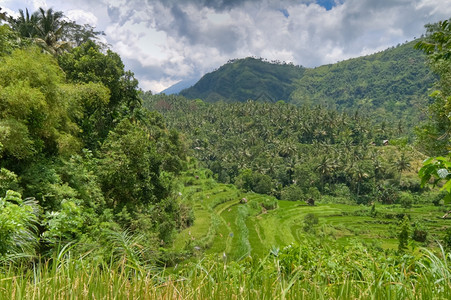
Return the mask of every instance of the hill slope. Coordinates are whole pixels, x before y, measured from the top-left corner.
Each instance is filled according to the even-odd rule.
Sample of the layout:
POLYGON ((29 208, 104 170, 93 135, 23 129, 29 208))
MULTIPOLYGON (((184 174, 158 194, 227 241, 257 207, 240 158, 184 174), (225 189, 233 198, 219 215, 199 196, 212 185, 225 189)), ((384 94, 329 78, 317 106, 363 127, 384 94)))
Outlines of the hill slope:
POLYGON ((422 117, 421 112, 426 109, 428 91, 435 78, 425 63, 425 54, 413 48, 414 41, 377 53, 311 69, 291 65, 271 63, 260 59, 250 58, 235 60, 224 65, 217 70, 202 77, 193 87, 183 90, 180 94, 191 99, 200 98, 208 102, 225 101, 245 101, 249 99, 260 101, 272 101, 284 100, 298 105, 307 104, 323 104, 335 109, 365 112, 375 115, 379 118, 391 121, 406 119, 402 122, 409 127, 418 122, 422 117))
POLYGON ((250 99, 260 101, 266 101, 275 102, 282 99, 287 100, 295 88, 294 81, 301 78, 306 68, 284 63, 273 63, 258 59, 249 57, 244 59, 234 60, 224 65, 217 70, 205 75, 192 87, 182 91, 180 94, 191 99, 200 98, 206 101, 212 102, 221 101, 238 101, 242 102, 250 99))
POLYGON ((296 81, 296 90, 291 94, 290 101, 297 104, 314 103, 320 103, 341 110, 356 110, 369 113, 381 119, 398 120, 403 119, 408 126, 415 125, 421 116, 421 112, 426 109, 428 101, 428 90, 433 84, 435 77, 425 63, 425 57, 423 53, 413 48, 415 41, 374 54, 312 69, 305 70, 303 77, 296 81))
POLYGON ((192 78, 181 81, 175 84, 160 92, 160 94, 164 94, 168 95, 177 94, 181 91, 190 87, 194 85, 199 79, 197 76, 196 78, 192 78))
POLYGON ((280 248, 292 244, 304 244, 308 238, 329 236, 338 244, 348 245, 357 239, 364 244, 377 246, 381 249, 398 249, 398 225, 405 213, 410 214, 415 225, 419 222, 427 228, 432 240, 441 235, 441 229, 448 221, 440 218, 443 212, 430 204, 422 203, 406 210, 399 205, 376 205, 373 212, 371 206, 347 205, 332 202, 309 206, 302 201, 277 201, 274 197, 251 192, 247 194, 233 185, 220 184, 215 181, 208 170, 197 169, 185 172, 183 179, 185 186, 182 191, 184 199, 193 207, 195 218, 194 224, 179 233, 173 246, 174 250, 203 251, 208 254, 225 256, 234 259, 240 259, 248 255, 263 257, 269 253, 271 249, 280 248), (312 224, 308 218, 313 216, 317 218, 318 223, 312 224))

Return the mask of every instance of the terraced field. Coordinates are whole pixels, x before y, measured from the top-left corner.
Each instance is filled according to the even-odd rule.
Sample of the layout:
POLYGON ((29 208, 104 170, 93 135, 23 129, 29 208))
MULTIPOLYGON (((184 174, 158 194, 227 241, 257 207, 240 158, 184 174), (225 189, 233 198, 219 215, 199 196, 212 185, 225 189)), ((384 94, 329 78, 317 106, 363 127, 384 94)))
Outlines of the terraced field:
POLYGON ((304 239, 314 236, 318 238, 330 237, 343 244, 350 243, 354 240, 374 245, 383 249, 397 249, 398 243, 397 238, 400 220, 406 212, 410 215, 412 223, 419 222, 429 230, 429 242, 440 237, 451 221, 442 219, 443 213, 443 207, 418 205, 406 210, 397 205, 376 205, 376 213, 371 214, 371 207, 355 205, 333 204, 319 204, 315 206, 309 206, 299 201, 278 201, 274 197, 252 193, 244 193, 240 191, 233 185, 218 184, 210 175, 206 170, 188 174, 185 179, 185 186, 182 192, 183 198, 194 207, 195 220, 194 225, 179 233, 174 244, 174 250, 193 249, 194 252, 223 255, 226 259, 239 259, 248 255, 257 256, 266 255, 271 249, 280 248, 291 243, 302 243, 304 239), (318 224, 310 226, 305 226, 305 218, 306 214, 314 214, 318 220, 318 224), (277 209, 264 209, 265 203, 277 203, 277 209), (243 198, 247 199, 247 203, 240 203, 243 198))

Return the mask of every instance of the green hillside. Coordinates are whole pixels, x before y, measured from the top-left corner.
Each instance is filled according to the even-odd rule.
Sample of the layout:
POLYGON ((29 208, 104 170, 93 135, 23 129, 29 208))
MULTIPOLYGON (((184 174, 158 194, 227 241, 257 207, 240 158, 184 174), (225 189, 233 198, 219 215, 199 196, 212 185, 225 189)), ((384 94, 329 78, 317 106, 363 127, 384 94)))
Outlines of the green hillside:
POLYGON ((284 63, 274 62, 270 62, 255 58, 248 57, 244 59, 232 60, 215 71, 207 74, 200 79, 193 87, 183 90, 180 94, 191 99, 200 98, 206 101, 212 102, 221 101, 238 101, 242 102, 250 99, 253 100, 275 102, 279 100, 286 100, 294 90, 293 80, 301 78, 305 68, 284 63))
POLYGON ((193 87, 183 90, 180 94, 190 99, 199 98, 208 102, 214 102, 222 100, 228 102, 241 102, 249 100, 274 102, 281 100, 299 105, 308 104, 322 104, 334 109, 352 111, 358 110, 372 116, 376 121, 401 122, 402 126, 410 129, 420 120, 424 118, 428 101, 428 91, 437 77, 427 68, 425 55, 421 51, 414 49, 415 40, 377 53, 315 68, 305 68, 289 64, 271 63, 260 59, 250 58, 234 60, 224 65, 217 70, 207 74, 198 81, 193 87))
POLYGON ((415 42, 411 42, 371 55, 348 60, 334 64, 306 70, 303 77, 296 81, 296 88, 290 98, 291 102, 298 104, 313 103, 320 103, 341 110, 357 110, 371 114, 377 118, 393 119, 404 118, 405 123, 411 125, 417 122, 428 103, 428 91, 436 78, 426 65, 425 55, 420 51, 414 49, 415 42))
POLYGON ((342 195, 343 202, 368 203, 375 201, 390 203, 398 201, 402 191, 420 192, 419 179, 416 174, 419 164, 425 157, 407 144, 407 140, 399 130, 397 124, 387 123, 374 124, 371 120, 357 114, 349 114, 319 106, 297 106, 281 102, 275 104, 251 101, 230 103, 207 103, 200 100, 188 100, 180 96, 153 95, 144 99, 143 104, 146 108, 154 109, 163 114, 169 128, 179 131, 191 150, 190 154, 200 161, 203 167, 210 169, 221 183, 233 183, 244 190, 271 195, 283 200, 291 200, 294 196, 306 198, 318 193, 325 195, 342 195), (384 146, 384 140, 389 140, 390 145, 384 146))

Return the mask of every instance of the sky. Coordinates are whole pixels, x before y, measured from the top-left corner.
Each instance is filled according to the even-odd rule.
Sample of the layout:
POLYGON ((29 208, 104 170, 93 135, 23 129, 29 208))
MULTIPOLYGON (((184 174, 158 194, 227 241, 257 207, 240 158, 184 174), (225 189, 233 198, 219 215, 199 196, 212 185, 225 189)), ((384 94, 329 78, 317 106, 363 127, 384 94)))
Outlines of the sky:
POLYGON ((106 33, 104 38, 111 48, 120 55, 127 69, 135 73, 142 89, 157 93, 182 80, 197 78, 216 69, 231 59, 242 58, 251 56, 289 62, 306 67, 314 67, 380 51, 420 36, 425 32, 424 25, 451 18, 451 0, 222 0, 58 0, 0 0, 0 7, 10 15, 17 14, 18 10, 27 8, 33 12, 40 7, 63 11, 66 16, 80 24, 87 23, 106 33))

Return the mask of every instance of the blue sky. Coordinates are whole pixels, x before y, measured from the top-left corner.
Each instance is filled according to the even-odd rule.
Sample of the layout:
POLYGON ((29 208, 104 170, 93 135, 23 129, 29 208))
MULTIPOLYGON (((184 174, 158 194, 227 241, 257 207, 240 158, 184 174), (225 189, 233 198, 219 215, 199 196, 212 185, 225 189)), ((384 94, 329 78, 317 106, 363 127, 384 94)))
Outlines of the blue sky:
POLYGON ((317 0, 316 3, 317 4, 323 7, 327 10, 330 10, 337 5, 336 1, 332 0, 317 0))
POLYGON ((158 92, 181 80, 200 76, 217 68, 231 59, 253 56, 290 62, 308 67, 318 66, 376 52, 420 36, 424 31, 425 24, 449 18, 451 14, 451 0, 64 0, 0 0, 0 6, 13 16, 21 7, 33 11, 40 7, 63 11, 65 15, 81 24, 88 23, 105 32, 105 41, 110 44, 112 49, 120 54, 127 68, 134 72, 144 90, 158 92))

